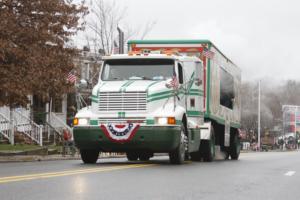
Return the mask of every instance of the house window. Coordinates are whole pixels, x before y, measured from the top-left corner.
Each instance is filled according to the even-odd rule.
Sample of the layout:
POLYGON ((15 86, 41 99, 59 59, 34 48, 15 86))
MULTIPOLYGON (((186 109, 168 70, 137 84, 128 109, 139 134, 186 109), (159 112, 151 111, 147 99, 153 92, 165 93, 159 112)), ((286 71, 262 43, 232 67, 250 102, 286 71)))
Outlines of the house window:
POLYGON ((56 99, 53 99, 52 106, 52 112, 61 113, 62 113, 62 99, 58 98, 54 98, 56 99))

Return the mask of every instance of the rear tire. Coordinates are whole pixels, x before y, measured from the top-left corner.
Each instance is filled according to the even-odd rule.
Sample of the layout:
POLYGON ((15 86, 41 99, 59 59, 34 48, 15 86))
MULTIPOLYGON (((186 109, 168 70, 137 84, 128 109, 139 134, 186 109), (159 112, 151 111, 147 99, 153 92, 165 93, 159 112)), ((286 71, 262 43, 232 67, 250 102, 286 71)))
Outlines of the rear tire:
POLYGON ((99 152, 99 150, 91 149, 81 149, 80 152, 82 161, 86 164, 94 164, 97 162, 99 155, 100 150, 99 152))
POLYGON ((138 154, 135 152, 127 152, 126 154, 128 161, 137 161, 138 159, 138 154))
POLYGON ((186 130, 184 126, 184 125, 181 126, 180 139, 179 144, 177 148, 173 151, 169 153, 169 158, 171 163, 174 164, 183 164, 185 159, 185 155, 187 147, 187 141, 186 130))
POLYGON ((190 153, 190 157, 192 161, 201 161, 201 155, 199 151, 195 152, 190 153))

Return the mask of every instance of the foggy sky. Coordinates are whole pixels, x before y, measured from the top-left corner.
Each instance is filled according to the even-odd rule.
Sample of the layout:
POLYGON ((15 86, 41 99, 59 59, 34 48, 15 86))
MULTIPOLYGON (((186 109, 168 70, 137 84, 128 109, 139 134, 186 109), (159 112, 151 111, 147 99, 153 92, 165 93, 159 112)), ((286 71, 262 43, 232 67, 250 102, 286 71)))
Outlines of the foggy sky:
POLYGON ((293 79, 298 80, 300 76, 300 58, 298 49, 300 45, 300 1, 294 0, 286 0, 284 1, 274 0, 186 0, 182 1, 176 0, 118 0, 117 2, 127 7, 127 15, 123 22, 129 24, 133 27, 140 27, 147 22, 155 20, 156 24, 148 34, 145 39, 209 39, 227 56, 242 69, 242 79, 246 80, 261 79, 266 78, 271 79, 282 80, 293 79))

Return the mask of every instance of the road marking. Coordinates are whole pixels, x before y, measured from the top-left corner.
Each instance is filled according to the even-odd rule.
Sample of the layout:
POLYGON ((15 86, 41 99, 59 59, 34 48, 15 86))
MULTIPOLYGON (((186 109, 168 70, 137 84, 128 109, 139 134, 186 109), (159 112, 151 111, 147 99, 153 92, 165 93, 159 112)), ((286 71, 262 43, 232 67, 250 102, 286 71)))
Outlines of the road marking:
POLYGON ((287 176, 292 176, 297 172, 293 171, 289 171, 283 175, 287 176))
POLYGON ((64 171, 52 172, 33 174, 16 176, 4 177, 0 177, 0 184, 3 183, 15 182, 22 181, 40 179, 58 177, 74 175, 91 173, 102 172, 118 170, 125 169, 137 168, 154 166, 156 164, 131 164, 129 165, 125 165, 112 167, 92 168, 85 169, 79 170, 70 170, 64 171))

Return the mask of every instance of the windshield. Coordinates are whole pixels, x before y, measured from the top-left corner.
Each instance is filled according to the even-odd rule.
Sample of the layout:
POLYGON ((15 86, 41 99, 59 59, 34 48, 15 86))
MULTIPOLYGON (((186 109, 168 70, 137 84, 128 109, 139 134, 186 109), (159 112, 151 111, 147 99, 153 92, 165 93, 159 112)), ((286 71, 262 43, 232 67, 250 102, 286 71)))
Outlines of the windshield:
POLYGON ((165 80, 171 78, 173 74, 174 66, 174 60, 170 59, 116 59, 112 60, 106 60, 104 64, 104 68, 102 72, 101 79, 105 81, 122 80, 165 80))

